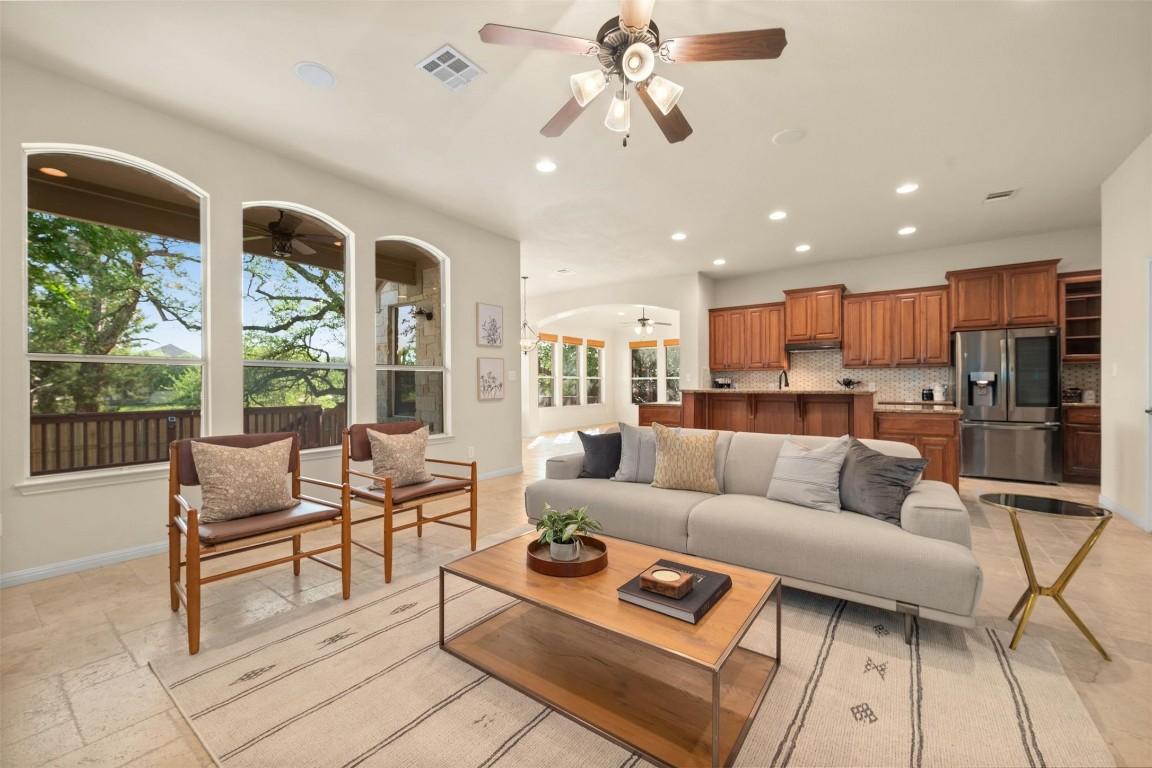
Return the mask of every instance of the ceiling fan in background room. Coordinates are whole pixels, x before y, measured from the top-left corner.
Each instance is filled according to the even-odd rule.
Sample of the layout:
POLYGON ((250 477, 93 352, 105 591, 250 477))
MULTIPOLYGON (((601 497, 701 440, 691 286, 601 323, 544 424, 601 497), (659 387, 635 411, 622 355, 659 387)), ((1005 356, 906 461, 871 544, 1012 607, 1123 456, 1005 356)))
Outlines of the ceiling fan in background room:
MULTIPOLYGON (((653 321, 646 316, 646 307, 642 307, 641 317, 637 318, 633 330, 638 335, 643 333, 650 335, 654 332, 654 326, 661 325, 671 327, 672 323, 660 321, 653 321)), ((630 325, 632 322, 623 322, 622 325, 630 325)))
POLYGON ((303 223, 302 219, 280 210, 278 219, 269 222, 263 227, 248 223, 244 224, 245 229, 261 232, 263 234, 244 236, 244 242, 256 241, 271 238, 273 255, 283 258, 291 258, 293 251, 306 256, 314 255, 318 252, 304 241, 309 241, 331 246, 342 246, 341 238, 333 235, 305 233, 297 232, 298 227, 303 223))
POLYGON ((546 137, 559 137, 607 86, 613 77, 620 80, 605 119, 606 128, 625 133, 624 146, 631 126, 628 90, 631 85, 670 143, 682 141, 692 133, 692 128, 676 105, 683 91, 682 86, 653 73, 656 57, 667 63, 741 60, 778 58, 786 45, 785 31, 780 28, 698 35, 661 40, 658 28, 651 18, 654 0, 621 0, 621 13, 604 24, 594 40, 488 23, 478 33, 485 43, 521 46, 599 58, 600 68, 571 76, 573 96, 540 131, 546 137))

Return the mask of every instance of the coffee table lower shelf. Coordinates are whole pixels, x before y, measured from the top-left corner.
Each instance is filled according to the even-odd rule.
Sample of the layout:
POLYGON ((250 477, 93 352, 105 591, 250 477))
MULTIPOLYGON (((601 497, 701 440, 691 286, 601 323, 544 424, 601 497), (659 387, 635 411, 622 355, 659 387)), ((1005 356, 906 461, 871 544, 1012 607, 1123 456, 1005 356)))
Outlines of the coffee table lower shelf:
POLYGON ((719 672, 718 686, 714 689, 713 670, 681 660, 646 644, 526 602, 519 602, 489 619, 442 641, 443 649, 600 734, 659 763, 676 766, 731 764, 779 666, 775 658, 741 647, 734 649, 719 672), (720 721, 718 754, 712 749, 714 717, 720 721))

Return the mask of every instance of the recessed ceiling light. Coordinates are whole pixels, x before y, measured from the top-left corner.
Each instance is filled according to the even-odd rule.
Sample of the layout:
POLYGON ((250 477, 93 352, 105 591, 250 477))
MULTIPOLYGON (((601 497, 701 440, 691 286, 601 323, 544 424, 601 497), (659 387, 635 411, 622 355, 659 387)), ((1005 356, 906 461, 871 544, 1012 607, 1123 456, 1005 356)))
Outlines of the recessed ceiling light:
POLYGON ((913 226, 907 226, 898 230, 898 234, 903 235, 909 235, 914 233, 918 230, 913 226))
POLYGON ((295 73, 302 81, 312 86, 320 88, 329 88, 337 84, 337 78, 333 72, 321 64, 308 61, 300 61, 295 64, 295 73))
POLYGON ((42 167, 38 169, 43 174, 56 177, 67 177, 68 175, 66 172, 56 168, 50 167, 42 167))
POLYGON ((776 210, 769 214, 768 219, 775 221, 783 220, 787 217, 787 213, 782 210, 776 210))
POLYGON ((671 239, 675 241, 681 241, 685 240, 687 236, 686 233, 680 232, 676 232, 671 235, 671 239))
POLYGON ((625 316, 626 313, 623 311, 619 311, 617 314, 620 316, 625 316))
POLYGON ((918 183, 909 182, 903 184, 895 189, 898 194, 908 194, 913 192, 918 189, 918 183))
POLYGON ((535 166, 536 170, 543 173, 551 173, 557 169, 556 163, 548 159, 544 159, 537 162, 535 166))
POLYGON ((795 250, 801 253, 808 252, 812 247, 808 244, 801 244, 796 246, 795 250))
POLYGON ((801 129, 792 128, 783 130, 775 134, 772 138, 772 142, 777 145, 786 145, 796 143, 800 141, 806 136, 806 132, 801 129))
POLYGON ((720 266, 726 264, 726 260, 722 258, 719 258, 712 261, 713 265, 720 266))

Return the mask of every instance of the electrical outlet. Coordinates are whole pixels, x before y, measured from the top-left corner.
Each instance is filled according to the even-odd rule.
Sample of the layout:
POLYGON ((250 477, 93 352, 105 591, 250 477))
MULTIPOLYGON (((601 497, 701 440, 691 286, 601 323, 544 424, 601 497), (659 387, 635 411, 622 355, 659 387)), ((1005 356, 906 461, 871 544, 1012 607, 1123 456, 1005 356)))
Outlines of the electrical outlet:
POLYGON ((470 459, 475 457, 474 447, 470 446, 469 446, 467 450, 467 454, 470 459))

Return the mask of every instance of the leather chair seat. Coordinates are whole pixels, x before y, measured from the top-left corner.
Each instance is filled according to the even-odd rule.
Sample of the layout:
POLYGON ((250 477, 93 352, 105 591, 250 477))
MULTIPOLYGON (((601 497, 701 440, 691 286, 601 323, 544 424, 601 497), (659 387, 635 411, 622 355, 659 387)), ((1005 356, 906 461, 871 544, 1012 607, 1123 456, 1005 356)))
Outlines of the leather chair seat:
POLYGON ((285 509, 231 520, 199 524, 199 537, 202 543, 208 545, 219 544, 256 535, 338 518, 341 514, 341 509, 333 508, 309 501, 302 501, 298 504, 285 509))
MULTIPOLYGON (((393 505, 398 506, 424 497, 468 489, 472 483, 466 480, 458 480, 443 478, 435 478, 431 481, 392 489, 393 505)), ((383 489, 374 489, 369 486, 351 487, 351 493, 354 498, 384 504, 386 500, 383 489)))

